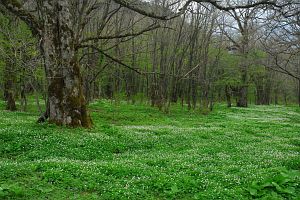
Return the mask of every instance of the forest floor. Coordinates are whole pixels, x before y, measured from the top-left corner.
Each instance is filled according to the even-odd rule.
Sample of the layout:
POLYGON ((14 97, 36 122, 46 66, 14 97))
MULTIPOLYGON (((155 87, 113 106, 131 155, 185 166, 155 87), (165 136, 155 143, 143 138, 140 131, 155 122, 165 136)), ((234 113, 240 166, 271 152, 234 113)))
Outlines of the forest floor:
POLYGON ((4 111, 1 102, 0 121, 0 199, 155 199, 250 199, 254 198, 273 199, 298 199, 300 195, 300 109, 296 107, 272 106, 251 106, 247 108, 227 108, 223 105, 218 105, 213 112, 207 115, 202 115, 197 112, 189 112, 179 106, 172 106, 170 114, 165 114, 154 108, 144 105, 130 105, 123 102, 117 104, 102 100, 91 104, 92 115, 95 127, 89 130, 81 129, 73 129, 46 124, 40 125, 35 123, 38 115, 33 110, 29 112, 12 112, 4 111))

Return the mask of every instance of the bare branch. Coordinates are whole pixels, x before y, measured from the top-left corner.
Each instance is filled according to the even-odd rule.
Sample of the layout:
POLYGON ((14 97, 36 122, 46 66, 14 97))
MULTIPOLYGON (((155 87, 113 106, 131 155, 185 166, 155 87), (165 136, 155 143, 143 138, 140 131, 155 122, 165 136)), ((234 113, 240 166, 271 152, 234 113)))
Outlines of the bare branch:
POLYGON ((114 39, 119 38, 134 37, 138 36, 142 34, 156 29, 160 27, 160 25, 156 24, 158 25, 153 24, 148 27, 138 32, 132 33, 127 33, 122 35, 106 36, 100 36, 90 37, 83 40, 82 43, 87 43, 85 42, 91 41, 105 39, 114 39))
POLYGON ((125 0, 115 0, 113 1, 123 6, 140 14, 148 17, 163 20, 168 20, 173 19, 179 16, 184 13, 187 8, 193 0, 189 0, 180 8, 178 13, 175 13, 171 15, 161 15, 163 16, 158 15, 153 12, 148 12, 145 10, 137 7, 133 5, 125 0))
POLYGON ((82 45, 78 48, 90 48, 94 49, 108 58, 117 63, 137 73, 141 75, 143 74, 143 73, 139 71, 139 70, 124 63, 122 61, 118 59, 113 57, 106 53, 104 51, 97 47, 92 45, 82 45))
MULTIPOLYGON (((40 34, 41 30, 40 25, 38 21, 35 16, 30 13, 24 9, 20 2, 16 0, 0 0, 0 4, 4 6, 7 10, 14 14, 24 21, 30 28, 32 30, 33 34, 40 34)), ((1 8, 0 10, 1 12, 1 8)))

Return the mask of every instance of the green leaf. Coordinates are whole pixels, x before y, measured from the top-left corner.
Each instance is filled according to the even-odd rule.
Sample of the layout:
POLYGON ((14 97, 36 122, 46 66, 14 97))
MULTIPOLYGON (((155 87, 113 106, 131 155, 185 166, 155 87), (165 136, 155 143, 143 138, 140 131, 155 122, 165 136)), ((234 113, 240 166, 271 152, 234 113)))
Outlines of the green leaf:
POLYGON ((295 188, 291 187, 289 187, 284 189, 283 188, 282 193, 284 193, 293 195, 297 195, 295 193, 295 188))
POLYGON ((263 183, 261 186, 262 188, 271 187, 273 186, 271 182, 268 181, 268 182, 263 183))
POLYGON ((283 188, 275 182, 272 182, 273 186, 275 186, 276 190, 280 191, 284 189, 283 188))
POLYGON ((249 191, 252 196, 257 196, 258 195, 257 190, 253 188, 249 188, 249 191))
POLYGON ((174 184, 171 188, 172 193, 178 193, 179 191, 178 187, 175 185, 174 184))
POLYGON ((256 181, 252 182, 251 187, 251 188, 260 189, 261 189, 261 186, 257 183, 259 182, 256 181))
POLYGON ((288 182, 292 181, 292 180, 289 176, 289 175, 281 173, 283 174, 280 175, 275 177, 273 181, 279 184, 280 185, 281 185, 288 182))

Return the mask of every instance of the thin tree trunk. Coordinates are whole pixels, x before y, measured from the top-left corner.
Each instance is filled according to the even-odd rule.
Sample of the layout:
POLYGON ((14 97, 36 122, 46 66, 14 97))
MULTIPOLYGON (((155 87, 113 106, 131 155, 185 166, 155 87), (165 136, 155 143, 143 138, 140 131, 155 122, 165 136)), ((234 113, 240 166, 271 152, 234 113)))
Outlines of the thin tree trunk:
POLYGON ((15 90, 16 76, 14 70, 14 65, 10 59, 7 59, 6 62, 5 66, 4 86, 4 97, 6 101, 6 109, 10 111, 16 111, 17 109, 15 102, 15 90))
MULTIPOLYGON (((241 86, 239 86, 238 91, 237 102, 237 106, 240 107, 247 107, 248 105, 248 94, 247 77, 247 66, 244 64, 242 64, 242 70, 241 68, 242 75, 241 86)), ((246 61, 246 58, 245 59, 246 61)))
POLYGON ((24 82, 23 85, 21 87, 21 103, 22 111, 26 111, 27 107, 27 101, 25 87, 24 82))
POLYGON ((231 100, 231 96, 230 89, 228 85, 226 85, 225 88, 225 94, 227 103, 227 107, 230 108, 232 105, 231 100))

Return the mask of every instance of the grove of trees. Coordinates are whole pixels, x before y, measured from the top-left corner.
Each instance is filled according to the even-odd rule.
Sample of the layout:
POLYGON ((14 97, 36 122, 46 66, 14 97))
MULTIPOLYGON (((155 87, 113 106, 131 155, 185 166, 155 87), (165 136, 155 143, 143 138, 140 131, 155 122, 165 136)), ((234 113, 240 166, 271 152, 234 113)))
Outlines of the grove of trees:
POLYGON ((234 104, 239 107, 247 107, 251 102, 259 105, 300 103, 300 3, 296 0, 283 1, 265 0, 230 0, 226 1, 204 0, 154 0, 148 1, 132 0, 0 0, 0 63, 3 97, 7 103, 7 109, 13 111, 17 110, 16 99, 20 99, 22 111, 26 109, 28 95, 34 97, 42 116, 37 121, 42 122, 47 120, 51 123, 76 127, 92 127, 92 121, 86 105, 97 98, 124 99, 131 103, 147 102, 165 112, 170 112, 170 104, 177 103, 187 105, 188 109, 197 109, 204 113, 211 111, 215 102, 226 102, 228 107, 234 104), (39 100, 41 95, 45 101, 46 111, 42 112, 39 100))

